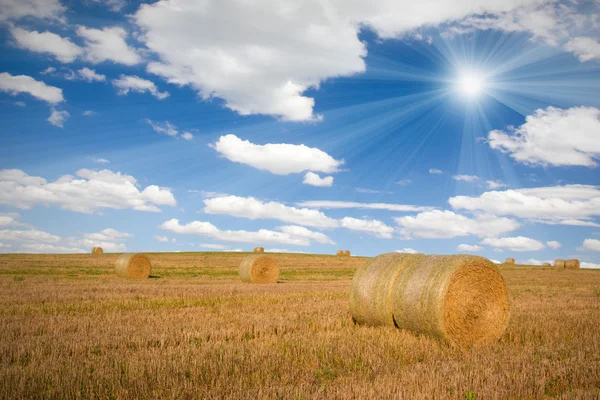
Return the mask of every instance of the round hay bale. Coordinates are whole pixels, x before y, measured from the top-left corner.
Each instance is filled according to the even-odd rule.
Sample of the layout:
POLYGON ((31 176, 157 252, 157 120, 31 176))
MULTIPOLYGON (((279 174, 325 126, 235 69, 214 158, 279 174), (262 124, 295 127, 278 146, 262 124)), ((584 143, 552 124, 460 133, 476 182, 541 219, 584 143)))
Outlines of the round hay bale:
POLYGON ((556 268, 563 269, 566 267, 566 261, 564 260, 556 259, 554 263, 554 267, 556 268))
POLYGON ((351 254, 349 250, 344 250, 343 252, 343 256, 351 256, 351 254))
POLYGON ((151 263, 149 258, 143 254, 135 253, 124 253, 118 257, 116 262, 115 271, 118 276, 126 278, 142 279, 150 277, 151 267, 151 263))
POLYGON ((277 264, 274 259, 268 256, 260 255, 253 255, 245 258, 240 265, 239 272, 240 277, 243 282, 252 283, 262 283, 266 284, 271 283, 276 283, 279 277, 279 270, 277 264))
POLYGON ((422 254, 385 253, 368 261, 356 270, 352 282, 350 294, 350 309, 353 319, 357 323, 377 326, 381 325, 394 326, 392 303, 392 293, 396 282, 410 260, 419 260, 426 256, 422 254))
POLYGON ((570 269, 579 269, 580 267, 580 261, 576 259, 570 259, 565 262, 565 268, 570 269))
POLYGON ((337 256, 343 256, 343 252, 344 254, 343 250, 338 250, 336 253, 337 256))
POLYGON ((549 263, 545 263, 541 266, 546 267, 551 267, 553 266, 549 263))
POLYGON ((482 257, 466 255, 444 256, 430 256, 410 258, 396 282, 392 296, 392 303, 394 323, 399 328, 430 335, 462 348, 479 347, 492 344, 500 339, 507 327, 510 315, 510 304, 509 295, 504 279, 492 262, 482 257))
POLYGON ((264 253, 264 248, 262 247, 257 247, 255 248, 254 248, 253 252, 256 253, 264 253))
POLYGON ((514 266, 515 262, 515 259, 513 258, 507 258, 505 262, 505 264, 513 264, 514 266))
POLYGON ((93 247, 92 250, 92 254, 103 254, 103 249, 100 247, 93 247))

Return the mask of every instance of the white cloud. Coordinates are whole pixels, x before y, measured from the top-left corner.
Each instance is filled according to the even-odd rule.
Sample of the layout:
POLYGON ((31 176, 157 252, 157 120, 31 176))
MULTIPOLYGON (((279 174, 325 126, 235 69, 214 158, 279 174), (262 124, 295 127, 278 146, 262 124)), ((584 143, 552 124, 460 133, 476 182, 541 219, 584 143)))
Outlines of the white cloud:
POLYGON ((396 204, 380 203, 365 203, 355 202, 319 200, 320 201, 307 201, 296 203, 299 207, 304 207, 322 209, 345 209, 354 208, 361 209, 384 210, 402 212, 411 212, 428 211, 434 209, 434 207, 420 206, 396 204))
POLYGON ((124 0, 90 0, 92 1, 103 5, 107 7, 111 10, 115 12, 120 12, 125 5, 126 5, 126 1, 124 0))
POLYGON ((49 32, 28 31, 18 27, 12 27, 10 31, 17 45, 21 48, 39 53, 51 54, 59 61, 63 63, 69 63, 73 61, 83 53, 82 49, 67 38, 64 38, 56 34, 49 32))
POLYGON ((397 253, 405 253, 412 254, 416 254, 420 253, 418 251, 411 248, 405 248, 403 249, 394 251, 397 253))
POLYGON ((487 238, 482 241, 481 244, 488 245, 500 249, 505 249, 517 252, 534 251, 543 250, 541 249, 545 248, 544 244, 534 239, 519 236, 517 237, 495 238, 487 238))
POLYGON ((83 246, 86 248, 101 247, 104 251, 113 252, 122 252, 126 250, 125 244, 117 242, 133 237, 133 235, 129 233, 120 232, 112 228, 108 228, 96 233, 83 233, 83 239, 71 241, 71 244, 83 246))
POLYGON ((23 209, 28 209, 36 205, 57 205, 64 209, 85 213, 97 212, 103 209, 133 209, 139 211, 149 211, 160 212, 158 206, 163 205, 176 206, 176 201, 170 190, 153 185, 147 187, 140 192, 136 178, 108 170, 95 171, 84 169, 77 171, 77 177, 65 175, 53 182, 48 182, 43 178, 28 175, 21 170, 16 169, 10 170, 0 170, 0 203, 23 209))
POLYGON ((96 63, 100 63, 106 61, 111 61, 117 63, 131 66, 139 63, 143 60, 138 53, 126 43, 127 33, 122 27, 109 27, 102 29, 87 28, 83 26, 79 26, 76 33, 85 40, 85 57, 89 62, 96 63))
POLYGON ((483 249, 481 246, 475 245, 461 244, 457 246, 456 251, 459 252, 479 252, 483 250, 483 249))
POLYGON ((55 243, 62 239, 58 236, 50 234, 46 232, 33 229, 29 230, 0 230, 0 240, 9 241, 28 242, 32 242, 55 243))
POLYGON ((549 247, 553 249, 558 249, 563 246, 557 241, 547 241, 546 244, 549 247))
POLYGON ((17 220, 20 216, 16 213, 0 213, 0 227, 12 226, 19 225, 24 225, 17 221, 17 220))
POLYGON ((60 20, 66 8, 62 6, 59 0, 0 0, 0 21, 12 20, 15 21, 25 17, 31 17, 41 19, 53 19, 60 20))
POLYGON ((37 243, 31 244, 24 244, 20 246, 18 252, 27 253, 49 253, 53 254, 60 253, 69 254, 86 253, 87 251, 80 248, 74 247, 60 246, 48 244, 37 243))
POLYGON ((110 161, 106 159, 102 158, 92 157, 87 157, 87 159, 96 163, 102 163, 100 164, 110 163, 110 161))
POLYGON ((443 171, 439 169, 431 168, 433 169, 429 169, 429 173, 432 174, 443 174, 443 171))
POLYGON ((331 176, 321 178, 318 174, 311 172, 307 172, 303 179, 303 183, 308 185, 320 187, 331 187, 333 184, 334 178, 331 176))
POLYGON ((294 250, 282 249, 276 248, 272 248, 270 249, 265 249, 265 252, 272 253, 283 253, 302 254, 306 254, 306 252, 294 250))
POLYGON ((452 178, 457 181, 462 181, 470 183, 473 183, 480 179, 479 178, 478 176, 470 175, 454 175, 452 178))
POLYGON ((217 250, 223 250, 227 249, 227 247, 223 245, 217 244, 200 244, 199 246, 203 248, 205 248, 217 250))
POLYGON ((26 107, 26 103, 22 101, 17 101, 12 104, 19 106, 20 107, 26 107))
POLYGON ((194 221, 184 225, 180 224, 178 219, 171 219, 162 224, 159 228, 179 234, 190 234, 201 235, 225 242, 244 243, 255 243, 259 244, 263 243, 286 244, 304 246, 310 245, 310 240, 305 237, 292 236, 286 233, 262 229, 258 231, 243 231, 221 230, 215 226, 208 222, 194 221))
POLYGON ((102 82, 106 80, 106 76, 102 74, 98 74, 95 70, 85 67, 79 70, 78 71, 79 75, 85 80, 89 82, 92 82, 96 81, 98 82, 102 82))
POLYGON ((597 186, 585 185, 564 185, 566 186, 543 187, 501 191, 494 191, 486 192, 477 197, 457 196, 449 199, 450 205, 456 210, 482 211, 496 215, 510 215, 530 219, 538 219, 534 222, 540 222, 570 225, 597 225, 589 220, 600 215, 600 190, 597 186))
POLYGON ((203 200, 205 207, 203 211, 208 214, 222 214, 251 219, 276 219, 285 222, 301 225, 322 228, 334 228, 338 226, 338 222, 334 219, 328 217, 320 211, 312 209, 291 207, 277 202, 263 202, 255 198, 249 197, 226 196, 222 197, 211 198, 203 200))
POLYGON ((392 238, 392 233, 394 232, 394 228, 388 226, 381 221, 372 219, 358 219, 350 217, 345 217, 340 220, 340 225, 345 228, 351 230, 366 232, 377 236, 381 238, 390 239, 392 238))
POLYGON ((119 79, 111 81, 113 85, 118 89, 118 95, 127 95, 131 91, 138 93, 143 93, 148 92, 156 98, 160 100, 166 99, 170 94, 167 92, 160 92, 157 88, 155 84, 149 80, 143 79, 137 76, 128 76, 121 74, 119 79))
POLYGON ((312 231, 304 227, 298 226, 282 226, 278 229, 292 236, 298 237, 305 238, 309 239, 318 243, 327 244, 334 244, 336 243, 324 234, 317 232, 312 231))
POLYGON ((247 140, 243 140, 232 134, 220 137, 212 147, 230 161, 248 165, 260 170, 265 170, 278 175, 285 175, 307 171, 313 171, 327 173, 337 173, 344 161, 335 159, 328 154, 317 148, 311 148, 304 145, 282 144, 272 144, 258 145, 247 140))
POLYGON ((22 93, 27 93, 32 96, 51 104, 55 104, 64 101, 62 89, 48 85, 29 76, 23 75, 14 76, 6 72, 0 73, 0 90, 15 95, 22 93))
POLYGON ((596 159, 600 156, 600 137, 597 133, 600 129, 600 109, 593 107, 574 107, 566 110, 553 107, 549 107, 545 109, 537 109, 533 115, 527 116, 525 123, 517 128, 509 128, 507 132, 500 130, 494 130, 489 133, 488 140, 490 147, 508 154, 514 159, 519 162, 532 165, 575 166, 597 167, 596 159))
POLYGON ((319 118, 313 113, 314 99, 303 95, 308 88, 317 88, 321 82, 329 78, 354 75, 365 71, 366 44, 360 41, 359 34, 365 25, 371 28, 382 38, 400 37, 418 27, 435 25, 461 19, 470 14, 484 15, 511 10, 524 4, 537 3, 538 0, 459 0, 450 3, 434 0, 416 2, 380 0, 370 1, 344 0, 299 2, 292 0, 269 0, 246 2, 231 0, 197 2, 196 0, 163 0, 148 4, 143 4, 132 18, 143 32, 143 40, 150 51, 156 53, 158 61, 148 64, 148 70, 178 85, 189 85, 205 99, 216 97, 224 99, 227 107, 243 115, 264 114, 276 116, 286 120, 309 121, 319 118))
POLYGON ((585 250, 600 251, 600 240, 587 238, 589 239, 585 239, 582 245, 578 250, 585 250))
POLYGON ((412 181, 411 179, 403 179, 405 180, 401 180, 395 183, 402 186, 404 186, 411 185, 412 181))
POLYGON ((173 125, 168 121, 163 122, 159 122, 153 121, 147 118, 143 121, 151 126, 154 131, 158 133, 165 134, 172 137, 180 137, 186 140, 193 140, 193 136, 190 132, 185 132, 180 134, 180 131, 173 125))
POLYGON ((488 189, 494 190, 497 189, 507 187, 508 185, 502 182, 497 180, 493 181, 493 180, 486 181, 486 182, 488 189))
POLYGON ((94 111, 90 110, 87 110, 82 113, 83 116, 91 117, 89 116, 94 116, 98 115, 98 113, 94 111))
POLYGON ((591 263, 587 262, 581 262, 580 265, 581 268, 586 269, 600 269, 600 264, 591 263))
POLYGON ((53 125, 58 127, 63 128, 66 121, 70 116, 70 114, 66 111, 61 111, 54 109, 53 108, 50 117, 46 120, 48 121, 53 125))
POLYGON ((167 236, 163 236, 155 235, 154 238, 156 240, 163 243, 167 243, 169 240, 167 236))
POLYGON ((564 47, 564 49, 574 54, 578 57, 580 61, 584 62, 596 59, 600 59, 600 42, 594 38, 588 37, 578 37, 570 40, 564 47))
POLYGON ((357 192, 361 193, 374 194, 379 194, 381 193, 390 194, 393 192, 387 191, 382 191, 370 189, 362 188, 355 188, 354 190, 357 192))
POLYGON ((400 233, 408 238, 412 237, 419 238, 450 238, 473 235, 484 237, 495 236, 518 229, 520 225, 517 221, 506 218, 499 218, 492 215, 481 214, 471 218, 449 211, 434 210, 420 213, 415 216, 396 217, 395 220, 400 228, 400 233))
POLYGON ((129 233, 120 232, 112 228, 108 228, 96 233, 91 233, 93 234, 86 233, 83 235, 85 239, 101 241, 110 241, 112 242, 127 238, 133 237, 133 235, 129 233))

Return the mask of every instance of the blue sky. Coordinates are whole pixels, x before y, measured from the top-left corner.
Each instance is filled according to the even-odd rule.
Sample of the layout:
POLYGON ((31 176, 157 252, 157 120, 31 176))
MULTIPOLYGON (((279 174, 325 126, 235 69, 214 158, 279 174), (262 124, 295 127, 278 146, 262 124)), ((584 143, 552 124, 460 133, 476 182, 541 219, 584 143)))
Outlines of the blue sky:
POLYGON ((578 257, 586 267, 600 268, 600 95, 600 1, 554 2, 533 0, 436 2, 332 1, 328 3, 264 0, 260 2, 171 0, 148 2, 111 1, 3 0, 0 4, 0 122, 0 252, 87 252, 96 244, 108 251, 192 251, 265 249, 333 254, 338 248, 369 256, 391 251, 416 251, 428 253, 473 253, 497 260, 511 257, 532 263, 578 257))

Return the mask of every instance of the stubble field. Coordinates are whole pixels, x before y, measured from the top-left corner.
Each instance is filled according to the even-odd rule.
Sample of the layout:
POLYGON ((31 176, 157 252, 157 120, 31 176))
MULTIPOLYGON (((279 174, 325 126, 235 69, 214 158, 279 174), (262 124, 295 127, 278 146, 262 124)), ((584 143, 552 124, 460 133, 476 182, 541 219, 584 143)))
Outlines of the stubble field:
POLYGON ((135 282, 114 276, 115 255, 0 255, 0 398, 71 399, 84 398, 123 399, 146 398, 177 399, 267 399, 428 398, 477 399, 600 398, 600 270, 555 270, 538 267, 500 267, 510 290, 513 307, 508 332, 495 347, 462 352, 434 340, 395 329, 354 326, 347 306, 350 284, 355 268, 365 262, 366 258, 273 254, 281 268, 280 283, 273 285, 241 284, 236 271, 245 253, 164 253, 149 255, 153 264, 152 278, 135 282))

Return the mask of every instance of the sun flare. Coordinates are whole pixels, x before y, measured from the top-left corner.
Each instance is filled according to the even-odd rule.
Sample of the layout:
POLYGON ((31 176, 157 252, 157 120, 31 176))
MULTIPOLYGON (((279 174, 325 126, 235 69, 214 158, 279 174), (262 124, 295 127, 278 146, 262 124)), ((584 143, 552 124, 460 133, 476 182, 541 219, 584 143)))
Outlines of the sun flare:
POLYGON ((477 72, 469 71, 470 72, 465 72, 460 75, 457 82, 457 88, 460 93, 469 98, 475 98, 479 96, 485 89, 486 84, 485 79, 483 75, 477 72))

